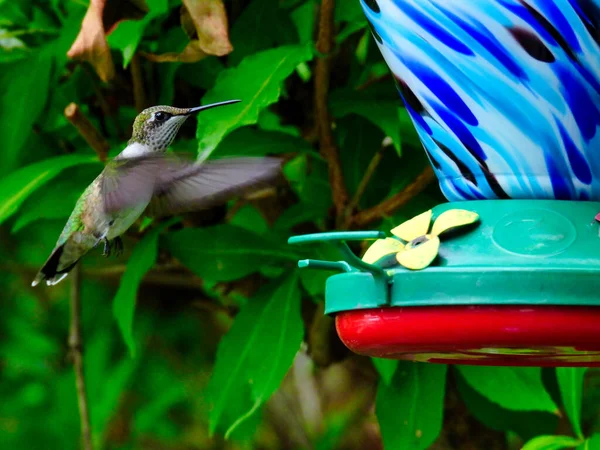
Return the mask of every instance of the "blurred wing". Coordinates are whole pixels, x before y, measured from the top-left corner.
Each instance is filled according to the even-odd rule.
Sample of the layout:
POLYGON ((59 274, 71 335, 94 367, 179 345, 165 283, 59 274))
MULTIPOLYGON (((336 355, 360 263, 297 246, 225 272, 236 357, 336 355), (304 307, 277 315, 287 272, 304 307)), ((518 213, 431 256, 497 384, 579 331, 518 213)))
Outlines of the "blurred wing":
POLYGON ((226 201, 238 195, 266 185, 280 173, 281 167, 281 160, 274 158, 230 158, 204 162, 199 165, 183 167, 177 171, 166 172, 162 174, 153 198, 146 213, 151 216, 156 217, 179 214, 209 207, 226 201))
POLYGON ((181 172, 183 168, 190 165, 164 154, 151 154, 133 158, 117 159, 110 162, 104 170, 100 188, 105 212, 109 214, 150 201, 159 183, 160 176, 181 172))

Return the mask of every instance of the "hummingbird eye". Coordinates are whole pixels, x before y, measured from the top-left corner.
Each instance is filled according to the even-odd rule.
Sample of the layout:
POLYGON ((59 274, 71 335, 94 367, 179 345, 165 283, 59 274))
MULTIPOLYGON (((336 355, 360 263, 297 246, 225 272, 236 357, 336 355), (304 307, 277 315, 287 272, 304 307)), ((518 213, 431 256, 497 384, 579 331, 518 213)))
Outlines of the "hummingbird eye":
POLYGON ((154 114, 154 119, 159 122, 167 120, 170 116, 171 115, 162 111, 159 111, 154 114))

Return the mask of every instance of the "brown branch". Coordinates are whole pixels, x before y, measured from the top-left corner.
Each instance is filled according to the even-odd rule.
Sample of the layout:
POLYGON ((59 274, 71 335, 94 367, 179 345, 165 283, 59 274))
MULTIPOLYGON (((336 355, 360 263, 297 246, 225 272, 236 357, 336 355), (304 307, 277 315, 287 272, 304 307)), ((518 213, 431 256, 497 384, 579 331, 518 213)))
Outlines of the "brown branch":
POLYGON ((64 110, 64 114, 67 119, 73 125, 88 144, 96 153, 98 157, 101 161, 105 162, 108 156, 110 145, 102 135, 80 109, 78 105, 74 103, 70 103, 64 110))
POLYGON ((351 224, 353 211, 357 208, 362 197, 382 159, 386 147, 381 147, 375 154, 371 160, 358 186, 355 194, 347 207, 345 229, 349 228, 351 224))
POLYGON ((335 0, 322 0, 320 9, 319 32, 316 46, 317 50, 322 56, 317 60, 315 70, 315 104, 316 126, 319 132, 320 151, 328 164, 329 178, 332 189, 332 196, 336 211, 336 220, 338 224, 343 220, 348 199, 348 195, 343 176, 339 155, 331 129, 331 119, 328 108, 327 99, 329 87, 331 66, 331 56, 334 40, 334 21, 333 17, 335 0))
POLYGON ((71 320, 69 338, 69 346, 74 368, 80 418, 82 446, 84 450, 93 450, 88 404, 86 393, 86 387, 84 374, 81 323, 81 279, 80 266, 76 266, 71 273, 71 297, 70 301, 71 313, 71 320))
POLYGON ((435 175, 431 167, 427 166, 417 177, 412 183, 407 186, 400 192, 390 198, 371 208, 361 212, 352 218, 352 224, 361 227, 365 226, 386 216, 388 216, 404 205, 421 192, 435 179, 435 175))
POLYGON ((147 104, 145 93, 143 76, 142 65, 140 57, 137 53, 132 58, 130 67, 132 79, 133 87, 134 101, 136 110, 140 112, 146 108, 147 104))

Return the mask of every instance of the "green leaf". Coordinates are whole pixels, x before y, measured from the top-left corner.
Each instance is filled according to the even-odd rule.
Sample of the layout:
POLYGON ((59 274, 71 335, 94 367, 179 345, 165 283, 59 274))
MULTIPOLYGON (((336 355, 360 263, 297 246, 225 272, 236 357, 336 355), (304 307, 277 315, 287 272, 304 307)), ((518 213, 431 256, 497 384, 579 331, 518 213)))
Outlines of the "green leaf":
POLYGON ((148 13, 140 20, 127 20, 120 22, 117 26, 107 37, 107 41, 110 47, 121 51, 123 55, 123 68, 127 68, 137 49, 141 41, 147 26, 152 20, 159 16, 166 14, 169 9, 167 0, 145 0, 148 7, 148 13))
POLYGON ((574 431, 577 436, 581 438, 583 437, 581 426, 581 415, 582 401, 583 381, 587 368, 580 368, 558 367, 556 371, 557 380, 559 385, 562 401, 566 412, 571 422, 574 431))
POLYGON ((537 411, 516 411, 503 408, 497 404, 492 402, 473 389, 458 372, 456 375, 456 384, 461 397, 470 412, 473 416, 487 427, 495 430, 509 432, 514 432, 520 436, 520 438, 526 441, 540 435, 552 434, 556 430, 559 420, 558 416, 547 412, 537 411))
POLYGON ((376 369, 380 376, 382 381, 387 385, 391 383, 399 363, 399 361, 390 359, 378 358, 373 357, 371 359, 376 369))
POLYGON ((232 131, 243 126, 256 123, 262 110, 279 99, 283 82, 294 70, 297 65, 312 59, 312 51, 309 46, 300 45, 296 46, 286 46, 264 51, 247 57, 236 67, 224 70, 219 75, 214 87, 203 97, 203 105, 229 99, 242 99, 241 103, 209 110, 203 113, 202 120, 198 121, 197 136, 199 140, 199 147, 200 157, 204 159, 210 155, 225 136, 232 131))
POLYGON ((524 411, 545 411, 556 414, 558 409, 545 389, 542 381, 540 368, 489 367, 477 366, 457 366, 457 368, 470 386, 482 395, 506 409, 524 411))
POLYGON ((37 53, 26 59, 12 64, 3 64, 0 77, 0 84, 11 89, 4 89, 0 99, 0 156, 0 175, 7 173, 15 168, 21 156, 20 151, 32 131, 32 127, 45 106, 48 95, 50 78, 53 59, 51 52, 43 51, 37 53))
POLYGON ((217 429, 225 429, 225 436, 228 437, 263 405, 277 389, 288 370, 300 346, 303 336, 303 325, 300 309, 301 296, 297 276, 293 274, 281 280, 271 283, 250 300, 237 316, 232 327, 219 345, 215 367, 208 388, 208 397, 212 406, 209 419, 209 428, 212 435, 217 429))
POLYGON ((401 105, 401 100, 391 98, 387 95, 383 98, 375 92, 369 91, 355 91, 346 89, 333 92, 330 97, 330 106, 332 115, 337 118, 345 117, 351 114, 356 114, 370 121, 384 132, 386 136, 390 137, 398 153, 400 154, 401 146, 401 124, 398 116, 401 105))
POLYGON ((581 444, 581 440, 567 436, 539 436, 527 442, 522 448, 522 450, 558 450, 577 447, 581 444))
POLYGON ((174 219, 158 226, 147 234, 135 247, 128 261, 126 270, 121 279, 118 291, 113 300, 113 314, 116 320, 124 340, 132 357, 136 355, 135 342, 133 336, 133 322, 138 288, 142 280, 146 274, 155 264, 158 252, 158 239, 159 235, 163 230, 178 220, 174 219))
POLYGON ((232 281, 258 271, 262 266, 287 262, 292 266, 298 260, 298 255, 286 245, 275 243, 253 232, 243 228, 227 224, 208 228, 186 229, 166 234, 164 240, 166 248, 183 264, 199 276, 211 281, 232 281))
POLYGON ((377 393, 376 404, 376 413, 379 423, 385 450, 405 449, 418 450, 428 448, 437 438, 442 428, 443 410, 447 366, 442 365, 406 362, 400 362, 390 385, 380 381, 377 393))
POLYGON ((263 156, 271 154, 295 153, 311 151, 306 141, 300 138, 292 136, 288 134, 280 132, 259 130, 248 127, 244 127, 233 132, 224 138, 218 146, 211 157, 248 156, 263 156))
POLYGON ((30 165, 16 171, 5 177, 0 180, 0 224, 16 212, 22 203, 34 192, 56 176, 63 170, 69 167, 84 164, 98 163, 96 156, 72 155, 65 155, 47 159, 30 165))

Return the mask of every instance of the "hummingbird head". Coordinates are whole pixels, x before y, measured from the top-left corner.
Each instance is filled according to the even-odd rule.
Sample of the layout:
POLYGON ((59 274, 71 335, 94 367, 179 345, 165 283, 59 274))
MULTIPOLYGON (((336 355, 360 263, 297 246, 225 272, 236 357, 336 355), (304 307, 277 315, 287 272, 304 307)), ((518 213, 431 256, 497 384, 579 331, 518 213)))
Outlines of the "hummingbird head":
POLYGON ((175 137, 179 129, 188 117, 194 113, 215 107, 222 106, 239 102, 241 100, 232 100, 191 108, 178 108, 170 106, 154 106, 146 109, 139 113, 134 122, 132 137, 128 144, 138 143, 146 146, 152 151, 160 152, 166 150, 175 137))

